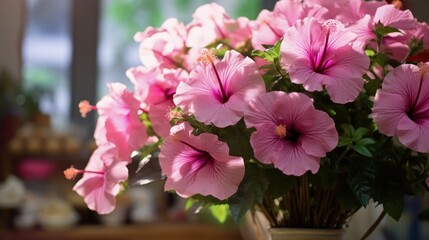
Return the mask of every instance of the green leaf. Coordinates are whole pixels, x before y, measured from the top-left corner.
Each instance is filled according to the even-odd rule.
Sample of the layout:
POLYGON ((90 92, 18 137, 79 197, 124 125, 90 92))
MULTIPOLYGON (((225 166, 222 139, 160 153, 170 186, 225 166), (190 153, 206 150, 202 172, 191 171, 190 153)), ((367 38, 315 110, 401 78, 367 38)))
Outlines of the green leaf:
POLYGON ((368 131, 368 129, 361 127, 360 127, 354 131, 353 134, 353 140, 356 141, 362 138, 368 131))
POLYGON ((255 50, 252 52, 252 56, 256 56, 262 58, 267 61, 274 64, 278 63, 280 58, 280 50, 281 40, 278 40, 275 45, 271 46, 272 45, 262 45, 267 49, 264 51, 259 50, 255 50))
POLYGON ((368 96, 374 96, 377 90, 381 88, 381 80, 377 78, 369 81, 364 85, 365 91, 366 91, 368 96))
POLYGON ((276 168, 271 168, 273 169, 266 169, 266 179, 267 177, 269 183, 267 191, 267 193, 270 197, 275 198, 282 196, 294 187, 296 183, 296 177, 286 175, 276 168))
POLYGON ((217 219, 219 223, 224 223, 226 220, 228 215, 229 209, 227 204, 224 204, 220 205, 213 205, 209 207, 209 209, 213 216, 217 219))
POLYGON ((340 126, 343 130, 343 136, 352 138, 355 130, 354 129, 353 125, 349 124, 343 124, 340 126))
POLYGON ((337 146, 339 147, 348 146, 353 144, 353 139, 348 137, 340 136, 339 139, 339 141, 337 146))
POLYGON ((349 185, 351 190, 354 194, 359 202, 366 207, 371 199, 375 177, 376 172, 371 160, 363 158, 356 158, 350 161, 349 170, 349 174, 347 178, 347 182, 349 185))
POLYGON ((405 204, 404 201, 404 196, 402 195, 397 195, 397 196, 383 203, 383 207, 387 214, 397 221, 399 221, 400 218, 404 209, 405 204))
POLYGON ((217 135, 218 135, 220 140, 225 142, 229 145, 230 155, 243 157, 246 160, 253 158, 253 150, 250 144, 250 136, 254 129, 248 129, 245 125, 244 120, 240 120, 238 124, 224 128, 219 130, 217 135))
POLYGON ((238 223, 246 213, 249 210, 253 207, 256 202, 262 203, 265 191, 267 190, 268 182, 263 173, 262 168, 258 167, 258 165, 253 163, 249 163, 246 167, 245 175, 243 181, 241 182, 237 191, 234 195, 229 198, 228 202, 230 211, 234 220, 238 223))
POLYGON ((372 154, 367 147, 368 146, 362 145, 357 144, 357 145, 352 146, 352 150, 353 149, 360 154, 367 157, 371 157, 373 156, 372 154))
POLYGON ((193 200, 193 204, 198 204, 202 206, 203 207, 207 207, 213 205, 225 204, 227 203, 226 200, 220 200, 210 195, 204 196, 205 195, 196 194, 191 197, 193 200))
POLYGON ((370 59, 374 62, 383 67, 387 65, 388 64, 390 59, 388 55, 386 54, 378 53, 380 54, 377 54, 373 57, 370 59))
POLYGON ((404 210, 404 196, 406 193, 406 188, 407 182, 405 169, 399 168, 391 161, 387 161, 377 160, 379 161, 374 161, 377 173, 375 181, 374 190, 374 200, 382 204, 387 214, 398 221, 401 215, 404 210))
POLYGON ((408 45, 409 49, 409 56, 412 56, 417 53, 423 50, 424 50, 424 45, 423 38, 418 39, 414 37, 409 41, 408 45))
POLYGON ((359 145, 367 145, 374 144, 376 143, 374 139, 370 138, 363 138, 359 140, 358 140, 356 144, 359 145))
POLYGON ((349 186, 345 184, 344 186, 339 189, 337 196, 337 200, 339 201, 341 209, 349 210, 350 209, 359 209, 362 205, 356 198, 355 194, 352 192, 349 186))
POLYGON ((375 55, 375 51, 372 49, 367 49, 366 48, 365 53, 368 57, 371 57, 375 55))
POLYGON ((185 206, 185 210, 188 210, 194 205, 195 201, 193 198, 188 198, 186 201, 185 206))
POLYGON ((384 26, 380 23, 379 23, 375 25, 375 27, 374 31, 376 35, 380 36, 384 36, 388 34, 397 32, 401 33, 402 32, 398 29, 393 27, 388 26, 384 26))

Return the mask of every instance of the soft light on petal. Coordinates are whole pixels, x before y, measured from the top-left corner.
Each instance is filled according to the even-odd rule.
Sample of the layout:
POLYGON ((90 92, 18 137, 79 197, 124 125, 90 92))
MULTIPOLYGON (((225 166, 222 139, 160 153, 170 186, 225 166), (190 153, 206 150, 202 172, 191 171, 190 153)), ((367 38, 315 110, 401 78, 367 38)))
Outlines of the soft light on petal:
POLYGON ((244 162, 243 158, 239 157, 230 156, 227 144, 218 140, 216 135, 205 133, 196 136, 192 134, 192 129, 187 123, 183 123, 184 128, 180 128, 172 135, 166 138, 162 144, 159 156, 161 168, 163 172, 167 177, 165 186, 165 190, 175 190, 178 195, 185 197, 189 197, 196 194, 207 195, 211 195, 219 199, 226 199, 236 192, 240 183, 244 176, 244 162))
POLYGON ((174 96, 174 103, 185 111, 194 115, 197 120, 207 124, 213 123, 215 126, 224 127, 236 124, 243 116, 244 110, 248 103, 252 98, 265 91, 265 85, 254 61, 247 57, 245 58, 238 52, 232 50, 226 52, 223 60, 212 64, 199 64, 190 74, 189 81, 181 81, 174 96))
POLYGON ((261 162, 267 164, 273 164, 285 174, 290 175, 300 176, 309 170, 313 173, 317 172, 319 168, 320 157, 323 157, 337 145, 338 137, 334 122, 326 113, 315 109, 310 98, 304 94, 279 92, 274 91, 263 94, 252 100, 245 112, 244 119, 247 127, 255 127, 256 131, 252 133, 250 141, 256 158, 261 162))
POLYGON ((416 151, 423 152, 429 152, 429 146, 427 143, 429 139, 429 75, 427 69, 429 69, 429 62, 418 66, 410 64, 404 64, 389 72, 383 81, 382 88, 377 91, 374 101, 373 112, 374 121, 381 132, 389 136, 398 136, 400 142, 406 146, 416 151))

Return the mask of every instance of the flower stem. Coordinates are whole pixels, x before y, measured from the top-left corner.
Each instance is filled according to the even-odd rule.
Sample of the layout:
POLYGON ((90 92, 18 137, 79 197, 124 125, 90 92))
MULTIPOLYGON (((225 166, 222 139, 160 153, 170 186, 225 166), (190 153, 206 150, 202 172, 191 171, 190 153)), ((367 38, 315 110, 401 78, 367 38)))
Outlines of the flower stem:
POLYGON ((350 150, 352 148, 348 147, 347 147, 343 153, 342 153, 338 159, 338 162, 342 162, 341 161, 350 150))
POLYGON ((371 234, 377 227, 380 223, 386 214, 385 210, 383 210, 380 215, 367 231, 361 238, 361 240, 364 240, 368 238, 371 234))

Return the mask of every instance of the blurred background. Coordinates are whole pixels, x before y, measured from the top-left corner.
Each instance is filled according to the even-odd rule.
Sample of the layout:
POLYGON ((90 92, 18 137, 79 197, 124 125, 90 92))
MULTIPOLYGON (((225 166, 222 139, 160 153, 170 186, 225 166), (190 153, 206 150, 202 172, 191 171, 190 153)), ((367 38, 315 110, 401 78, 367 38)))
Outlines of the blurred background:
MULTIPOLYGON (((95 125, 95 114, 89 114, 86 119, 81 119, 77 106, 79 101, 85 99, 95 104, 107 91, 106 82, 121 82, 131 87, 124 73, 128 68, 140 65, 138 54, 138 44, 133 41, 133 35, 149 26, 159 27, 167 17, 175 17, 186 23, 190 22, 192 14, 198 6, 212 1, 195 0, 16 0, 0 0, 0 239, 36 239, 57 239, 59 229, 66 239, 135 239, 140 237, 148 239, 167 239, 166 229, 174 234, 175 239, 241 239, 238 227, 228 219, 226 225, 220 225, 210 213, 195 214, 184 209, 184 200, 164 193, 161 185, 157 183, 131 188, 118 198, 117 209, 111 214, 102 217, 87 209, 80 196, 71 191, 74 182, 65 180, 62 171, 72 164, 77 168, 84 168, 94 146, 92 136, 95 125)), ((386 219, 375 239, 422 239, 429 237, 428 226, 417 221, 416 214, 429 200, 410 199, 409 210, 400 224, 386 219)), ((260 10, 264 8, 272 10, 276 0, 220 0, 214 1, 223 6, 231 17, 246 16, 250 19, 255 19, 260 10)), ((427 0, 412 0, 403 2, 420 21, 429 21, 427 0)), ((363 213, 363 223, 356 226, 371 225, 367 213, 363 213)))

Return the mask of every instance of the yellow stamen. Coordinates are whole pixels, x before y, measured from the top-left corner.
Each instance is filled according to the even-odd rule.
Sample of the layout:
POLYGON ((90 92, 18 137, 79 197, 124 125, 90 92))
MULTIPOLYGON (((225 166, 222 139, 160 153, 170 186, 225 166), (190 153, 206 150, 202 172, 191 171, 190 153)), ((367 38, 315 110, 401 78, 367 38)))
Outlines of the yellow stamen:
POLYGON ((171 108, 169 112, 168 110, 166 117, 170 120, 169 121, 180 119, 184 118, 183 117, 182 115, 182 111, 180 111, 180 109, 175 108, 171 108))
POLYGON ((85 118, 87 113, 91 112, 92 110, 96 109, 96 107, 91 105, 90 104, 87 100, 82 100, 84 101, 79 102, 78 108, 79 106, 79 112, 80 112, 82 117, 85 118))
POLYGON ((71 165, 71 167, 65 170, 64 169, 64 174, 66 179, 71 180, 75 179, 77 175, 79 172, 78 170, 73 167, 73 165, 71 165))
POLYGON ((287 135, 287 127, 285 125, 281 124, 280 124, 275 127, 275 133, 277 137, 281 138, 285 138, 287 135))
POLYGON ((201 56, 198 59, 198 61, 203 63, 206 64, 214 64, 217 59, 215 51, 212 49, 203 49, 202 52, 201 56))

